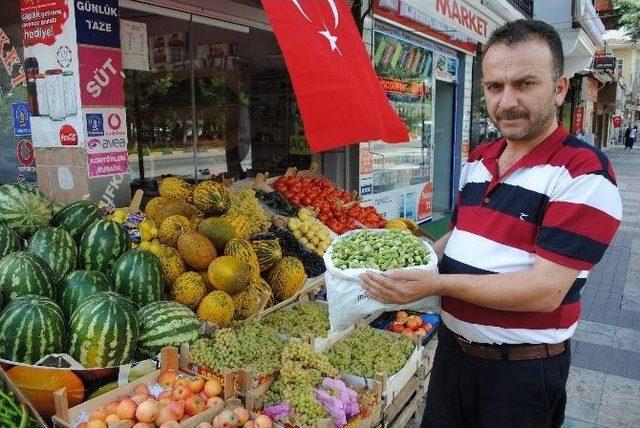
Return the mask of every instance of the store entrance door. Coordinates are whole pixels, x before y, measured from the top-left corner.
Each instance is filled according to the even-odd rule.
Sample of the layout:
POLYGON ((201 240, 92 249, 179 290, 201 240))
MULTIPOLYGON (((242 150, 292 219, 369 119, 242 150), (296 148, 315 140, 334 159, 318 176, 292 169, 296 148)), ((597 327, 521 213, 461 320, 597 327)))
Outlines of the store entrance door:
POLYGON ((455 111, 454 112, 455 90, 455 86, 449 83, 437 81, 435 95, 435 114, 434 121, 435 125, 434 148, 433 181, 433 209, 434 213, 445 213, 450 211, 451 205, 452 166, 453 148, 453 135, 455 111))

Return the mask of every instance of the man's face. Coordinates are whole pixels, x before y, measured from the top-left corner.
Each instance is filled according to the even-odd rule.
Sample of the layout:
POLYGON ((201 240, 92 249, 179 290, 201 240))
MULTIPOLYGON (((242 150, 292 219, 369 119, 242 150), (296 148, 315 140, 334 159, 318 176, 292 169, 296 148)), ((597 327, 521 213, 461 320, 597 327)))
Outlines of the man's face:
POLYGON ((486 53, 482 63, 484 94, 490 118, 505 138, 515 141, 533 139, 544 133, 555 120, 556 107, 562 103, 568 87, 567 78, 554 79, 552 56, 548 46, 543 40, 536 39, 509 46, 500 43, 492 46, 486 53))

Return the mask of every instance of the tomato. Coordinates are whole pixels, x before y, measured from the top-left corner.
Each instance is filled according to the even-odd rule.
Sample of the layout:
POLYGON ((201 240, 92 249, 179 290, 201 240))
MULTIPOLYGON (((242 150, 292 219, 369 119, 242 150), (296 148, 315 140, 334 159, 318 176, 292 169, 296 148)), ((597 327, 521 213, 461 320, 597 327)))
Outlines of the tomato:
POLYGON ((301 199, 300 195, 296 194, 297 195, 293 195, 291 199, 291 203, 295 204, 296 205, 300 205, 301 199))
POLYGON ((305 206, 311 205, 311 198, 307 196, 305 196, 301 198, 302 202, 305 206))
POLYGON ((291 190, 287 189, 287 190, 283 192, 283 196, 288 200, 291 200, 294 194, 293 193, 291 190))

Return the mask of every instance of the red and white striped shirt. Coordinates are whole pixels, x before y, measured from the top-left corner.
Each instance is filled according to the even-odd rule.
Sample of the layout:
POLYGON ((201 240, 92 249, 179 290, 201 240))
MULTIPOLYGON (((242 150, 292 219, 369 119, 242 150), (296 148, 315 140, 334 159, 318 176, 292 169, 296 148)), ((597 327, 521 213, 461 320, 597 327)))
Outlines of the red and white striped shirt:
POLYGON ((599 261, 613 238, 621 220, 622 206, 613 169, 607 157, 597 149, 569 135, 559 126, 552 134, 521 159, 502 176, 498 177, 498 158, 506 146, 504 139, 482 145, 473 152, 462 169, 458 199, 452 220, 453 231, 447 244, 440 266, 440 273, 459 274, 491 274, 523 271, 531 268, 537 256, 561 265, 582 271, 559 307, 554 312, 522 312, 495 310, 448 297, 442 298, 442 319, 449 329, 473 342, 486 343, 557 343, 570 338, 575 330, 580 313, 580 295, 590 269, 599 261))

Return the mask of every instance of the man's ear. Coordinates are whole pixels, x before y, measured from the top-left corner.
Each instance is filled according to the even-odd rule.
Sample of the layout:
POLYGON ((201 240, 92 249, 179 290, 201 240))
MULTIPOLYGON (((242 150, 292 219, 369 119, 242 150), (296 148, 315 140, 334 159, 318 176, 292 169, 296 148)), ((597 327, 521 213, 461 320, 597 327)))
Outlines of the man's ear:
POLYGON ((555 84, 554 93, 555 103, 558 108, 563 103, 568 91, 569 87, 569 80, 566 76, 562 75, 556 80, 555 84))

